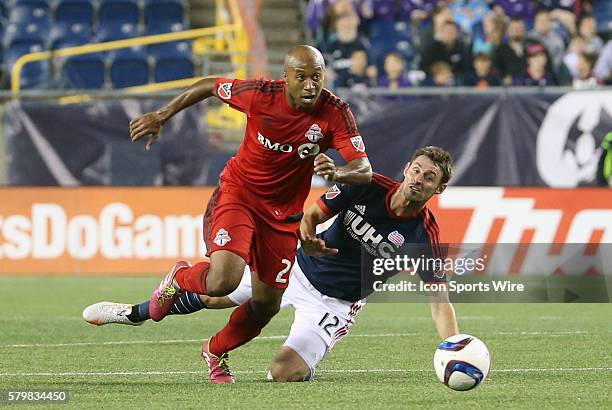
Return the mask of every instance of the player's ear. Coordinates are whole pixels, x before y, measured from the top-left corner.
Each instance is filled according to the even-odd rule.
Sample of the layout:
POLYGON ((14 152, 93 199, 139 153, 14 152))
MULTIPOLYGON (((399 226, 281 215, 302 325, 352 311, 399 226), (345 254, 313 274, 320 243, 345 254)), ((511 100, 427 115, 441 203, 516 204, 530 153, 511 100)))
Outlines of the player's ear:
POLYGON ((441 184, 436 190, 434 193, 437 194, 441 194, 446 189, 447 185, 448 184, 441 184))
POLYGON ((403 173, 404 176, 406 176, 411 163, 409 161, 405 166, 403 173))

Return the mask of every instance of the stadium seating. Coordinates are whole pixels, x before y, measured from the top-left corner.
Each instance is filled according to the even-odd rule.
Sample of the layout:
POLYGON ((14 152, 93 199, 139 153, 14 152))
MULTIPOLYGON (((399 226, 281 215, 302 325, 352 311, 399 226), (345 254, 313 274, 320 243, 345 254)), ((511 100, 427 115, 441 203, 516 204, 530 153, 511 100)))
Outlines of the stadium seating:
POLYGON ((137 27, 139 21, 139 10, 138 3, 134 0, 101 0, 99 8, 99 27, 120 27, 127 23, 137 27))
POLYGON ((22 0, 15 3, 10 9, 8 18, 10 23, 19 26, 26 26, 32 24, 36 24, 42 31, 48 31, 51 24, 51 17, 49 5, 46 1, 40 0, 22 0))
MULTIPOLYGON (((189 18, 185 12, 186 2, 182 0, 0 0, 0 34, 3 40, 0 50, 0 61, 3 76, 7 75, 17 58, 26 53, 48 49, 52 50, 98 42, 106 42, 142 36, 187 30, 189 18)), ((144 84, 150 81, 167 81, 194 76, 194 64, 190 40, 155 45, 139 50, 121 50, 57 59, 52 63, 46 62, 27 64, 22 74, 24 88, 54 84, 67 88, 99 89, 111 86, 118 88, 144 84)))
POLYGON ((125 23, 120 25, 112 25, 104 26, 100 27, 97 33, 96 38, 97 42, 105 42, 131 38, 138 36, 138 29, 136 25, 129 23, 125 23))
POLYGON ((599 30, 604 31, 612 31, 612 2, 608 1, 600 0, 595 3, 594 9, 594 13, 596 17, 598 25, 599 30))
POLYGON ((60 85, 65 88, 88 89, 100 89, 104 88, 105 82, 105 65, 104 56, 99 53, 70 57, 62 63, 60 85))
POLYGON ((92 2, 88 0, 58 0, 54 13, 54 19, 56 24, 74 24, 76 23, 91 27, 93 24, 93 19, 94 11, 92 2))
POLYGON ((403 22, 395 22, 387 20, 381 20, 370 23, 370 36, 371 46, 369 52, 371 60, 381 70, 384 63, 384 57, 389 53, 393 51, 398 51, 406 58, 407 67, 410 67, 414 54, 412 43, 412 38, 410 26, 403 22))
POLYGON ((3 19, 7 19, 8 17, 8 11, 7 4, 4 3, 6 2, 0 2, 0 18, 3 19))
MULTIPOLYGON (((183 41, 178 41, 176 42, 172 42, 153 44, 149 46, 149 52, 154 56, 165 53, 173 53, 178 50, 183 51, 190 47, 189 42, 183 41)), ((172 32, 177 32, 185 30, 183 23, 174 23, 170 24, 163 24, 148 26, 145 27, 145 35, 153 35, 172 32)))
POLYGON ((118 51, 111 53, 109 57, 110 63, 110 81, 112 88, 122 88, 147 84, 149 80, 150 69, 147 54, 143 49, 133 48, 118 51))
POLYGON ((144 35, 152 35, 171 32, 178 32, 183 31, 188 29, 183 22, 175 23, 166 22, 162 23, 156 25, 144 26, 144 35))
POLYGON ((78 23, 67 25, 58 25, 52 30, 50 38, 51 38, 50 49, 57 49, 81 45, 89 43, 91 38, 91 27, 78 23))
POLYGON ((40 26, 34 23, 32 23, 25 25, 20 25, 10 24, 7 28, 4 37, 4 45, 6 49, 8 58, 14 60, 24 54, 31 52, 44 50, 46 47, 46 34, 40 26))
POLYGON ((174 52, 163 53, 156 56, 155 57, 154 82, 162 82, 188 78, 192 78, 194 75, 194 63, 190 50, 182 51, 177 50, 174 52))
POLYGON ((184 23, 184 3, 180 0, 146 0, 144 8, 144 20, 147 27, 152 26, 166 26, 175 23, 184 23))
MULTIPOLYGON (((10 69, 18 58, 25 54, 47 50, 47 46, 44 29, 35 23, 30 22, 26 25, 22 25, 10 24, 7 28, 4 37, 4 43, 6 54, 7 69, 10 76, 10 69)), ((22 87, 27 88, 46 87, 50 80, 50 74, 51 72, 48 61, 41 61, 27 64, 23 69, 21 73, 22 87)))

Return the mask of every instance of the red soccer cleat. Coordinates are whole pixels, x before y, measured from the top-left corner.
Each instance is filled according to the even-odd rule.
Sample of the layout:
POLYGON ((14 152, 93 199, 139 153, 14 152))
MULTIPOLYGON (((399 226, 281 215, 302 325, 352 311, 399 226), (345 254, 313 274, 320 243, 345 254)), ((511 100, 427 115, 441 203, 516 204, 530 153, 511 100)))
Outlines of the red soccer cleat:
POLYGON ((173 267, 160 284, 153 292, 150 300, 149 311, 150 316, 153 321, 160 321, 167 316, 175 302, 179 298, 180 294, 174 286, 173 283, 176 273, 182 269, 187 268, 192 266, 188 261, 177 261, 173 267))
POLYGON ((210 373, 209 378, 212 383, 219 384, 234 384, 235 380, 229 369, 228 362, 228 354, 226 353, 218 357, 209 351, 209 340, 205 340, 203 344, 201 355, 202 359, 207 363, 210 373))

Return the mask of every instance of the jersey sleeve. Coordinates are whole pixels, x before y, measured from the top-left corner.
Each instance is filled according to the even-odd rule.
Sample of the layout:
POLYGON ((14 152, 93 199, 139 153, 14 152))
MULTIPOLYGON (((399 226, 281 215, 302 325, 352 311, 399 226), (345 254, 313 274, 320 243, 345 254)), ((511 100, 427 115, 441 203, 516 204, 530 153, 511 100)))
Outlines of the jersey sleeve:
POLYGON ((359 186, 347 184, 335 184, 316 201, 318 205, 327 215, 332 216, 340 212, 345 209, 348 209, 357 198, 359 194, 357 191, 359 186))
POLYGON ((357 128, 355 120, 349 106, 345 103, 337 109, 334 120, 335 126, 333 129, 333 137, 331 146, 340 152, 345 161, 349 162, 355 159, 367 157, 364 142, 357 128))
POLYGON ((214 95, 220 100, 235 109, 249 115, 251 110, 252 101, 257 89, 254 81, 241 80, 225 78, 219 78, 215 81, 214 90, 214 95))

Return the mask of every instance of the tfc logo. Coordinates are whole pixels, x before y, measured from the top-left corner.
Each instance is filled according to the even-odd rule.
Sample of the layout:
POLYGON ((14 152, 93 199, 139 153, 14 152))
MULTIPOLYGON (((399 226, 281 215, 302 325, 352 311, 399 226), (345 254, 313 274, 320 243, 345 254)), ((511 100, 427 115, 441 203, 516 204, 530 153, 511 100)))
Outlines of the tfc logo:
POLYGON ((217 95, 221 98, 226 99, 230 99, 232 95, 232 83, 221 83, 218 88, 217 91, 217 95))
POLYGON ((231 241, 231 237, 229 235, 228 231, 224 230, 226 229, 221 228, 216 234, 213 242, 218 246, 222 247, 226 245, 227 243, 231 241))
POLYGON ((320 126, 316 124, 312 124, 309 129, 305 134, 305 135, 308 139, 309 140, 314 143, 318 142, 319 140, 323 138, 323 135, 320 126))

